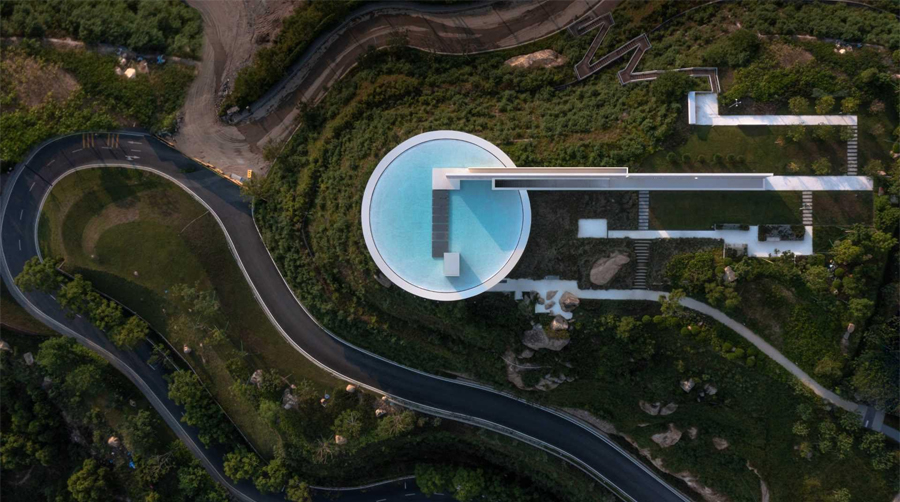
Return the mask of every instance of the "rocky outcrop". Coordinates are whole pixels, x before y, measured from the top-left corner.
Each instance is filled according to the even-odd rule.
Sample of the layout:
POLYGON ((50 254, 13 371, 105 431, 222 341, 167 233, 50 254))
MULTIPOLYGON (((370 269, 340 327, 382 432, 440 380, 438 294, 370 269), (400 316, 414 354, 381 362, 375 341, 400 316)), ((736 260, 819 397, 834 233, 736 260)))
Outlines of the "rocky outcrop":
POLYGON ((520 359, 526 359, 530 358, 534 355, 534 351, 530 349, 524 349, 517 357, 520 359))
POLYGON ((118 448, 122 445, 120 439, 115 436, 111 436, 108 440, 107 443, 110 448, 118 448))
POLYGON ((290 388, 286 388, 283 394, 282 401, 282 405, 285 410, 298 408, 299 402, 296 396, 293 395, 290 388))
POLYGON ((532 53, 513 57, 505 61, 505 65, 509 67, 526 69, 535 67, 546 68, 558 67, 566 63, 567 59, 566 57, 550 49, 546 49, 532 53))
POLYGON ((631 261, 630 257, 626 254, 618 251, 607 257, 598 259, 593 265, 590 272, 590 282, 596 285, 605 285, 611 281, 623 266, 631 261))
POLYGON ((347 440, 347 439, 340 435, 335 435, 335 443, 339 445, 343 445, 346 444, 347 440))
POLYGON ((618 433, 614 425, 598 418, 586 411, 572 408, 564 408, 565 411, 596 427, 600 431, 608 435, 616 434, 623 438, 639 451, 638 452, 647 459, 662 471, 684 481, 688 486, 702 497, 705 502, 730 502, 729 498, 702 484, 691 472, 687 471, 676 472, 668 469, 664 466, 662 459, 653 458, 652 453, 649 448, 642 448, 634 439, 627 435, 618 433))
POLYGON ((550 329, 554 331, 564 331, 569 329, 569 325, 566 319, 560 315, 557 315, 553 320, 550 325, 550 329))
POLYGON ((558 351, 565 347, 570 341, 568 334, 564 332, 550 336, 546 333, 540 324, 536 324, 532 329, 524 332, 522 338, 522 343, 531 349, 535 350, 546 349, 554 351, 558 351))
POLYGON ((349 393, 352 393, 356 392, 357 388, 356 386, 352 384, 348 384, 345 389, 345 391, 349 393))
POLYGON ((659 415, 661 416, 665 416, 669 415, 673 413, 677 410, 678 406, 676 403, 669 403, 659 411, 659 415))
POLYGON ((736 281, 737 279, 736 273, 734 271, 730 266, 726 266, 724 270, 724 278, 726 282, 731 283, 736 281))
POLYGON ((688 379, 683 381, 679 384, 684 391, 689 393, 694 387, 695 383, 694 379, 688 379))
POLYGON ((687 429, 687 433, 690 439, 693 440, 697 438, 699 430, 696 426, 693 426, 687 429))
POLYGON ((546 297, 545 297, 547 301, 553 300, 556 295, 558 291, 556 290, 551 290, 546 293, 546 297))
POLYGON ((252 375, 250 379, 250 383, 257 386, 259 388, 262 382, 263 376, 263 370, 261 369, 257 369, 252 375))
POLYGON ((580 299, 569 291, 563 293, 559 300, 560 308, 565 312, 572 312, 578 307, 580 303, 580 299))
POLYGON ((711 396, 716 394, 717 392, 717 388, 713 385, 708 383, 704 385, 704 391, 705 395, 711 396))
POLYGON ((659 414, 661 403, 657 402, 652 404, 642 400, 638 404, 641 409, 646 413, 652 416, 655 416, 659 414))
POLYGON ((730 445, 728 441, 723 438, 716 437, 712 437, 712 441, 716 449, 721 451, 722 450, 727 449, 730 445))
POLYGON ((12 350, 10 344, 5 341, 0 340, 0 351, 6 351, 11 352, 12 350))
POLYGON ((24 362, 25 360, 26 365, 30 366, 34 364, 34 358, 32 353, 30 352, 26 352, 23 356, 24 362))
POLYGON ((667 448, 676 444, 682 438, 682 431, 669 422, 667 431, 662 433, 655 434, 650 438, 662 448, 667 448))

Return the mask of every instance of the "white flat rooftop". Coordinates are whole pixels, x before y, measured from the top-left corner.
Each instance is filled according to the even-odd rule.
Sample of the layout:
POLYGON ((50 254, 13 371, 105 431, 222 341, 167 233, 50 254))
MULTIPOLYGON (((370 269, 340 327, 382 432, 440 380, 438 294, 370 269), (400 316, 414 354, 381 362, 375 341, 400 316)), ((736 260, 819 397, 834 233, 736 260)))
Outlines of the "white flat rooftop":
POLYGON ((689 124, 715 126, 776 126, 809 125, 857 126, 857 116, 851 115, 719 115, 719 108, 718 97, 716 93, 691 91, 688 95, 689 117, 689 124))

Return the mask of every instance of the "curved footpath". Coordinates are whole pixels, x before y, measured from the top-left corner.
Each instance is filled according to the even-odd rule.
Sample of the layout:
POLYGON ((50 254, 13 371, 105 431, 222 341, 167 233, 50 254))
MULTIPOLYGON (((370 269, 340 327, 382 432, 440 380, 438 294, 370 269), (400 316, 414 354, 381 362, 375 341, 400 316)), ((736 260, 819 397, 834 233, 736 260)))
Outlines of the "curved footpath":
MULTIPOLYGON (((139 133, 122 133, 119 148, 98 147, 83 149, 80 134, 59 138, 39 147, 24 164, 19 164, 3 191, 0 227, 2 274, 14 296, 29 312, 59 332, 76 338, 109 360, 145 393, 167 423, 203 462, 214 478, 234 491, 243 500, 278 500, 272 496, 260 494, 250 483, 232 483, 222 474, 222 450, 201 448, 194 430, 177 421, 182 411, 167 398, 167 387, 162 375, 145 364, 148 354, 119 351, 100 332, 83 318, 68 318, 52 296, 38 292, 22 293, 12 281, 29 258, 38 254, 37 227, 41 203, 57 180, 80 169, 108 166, 136 168, 154 172, 179 185, 210 210, 222 227, 234 255, 264 311, 289 343, 323 368, 341 378, 386 394, 396 401, 416 409, 489 428, 527 442, 563 458, 605 484, 625 500, 656 502, 689 500, 637 460, 590 427, 570 417, 479 386, 456 382, 406 368, 341 341, 319 326, 296 299, 273 262, 257 231, 249 206, 241 197, 238 187, 152 137, 139 133), (126 160, 124 148, 132 158, 126 160)), ((346 500, 356 499, 353 493, 346 500)))
POLYGON ((206 40, 200 72, 188 93, 183 122, 175 138, 178 148, 188 155, 210 163, 227 172, 244 176, 247 169, 265 170, 261 151, 268 142, 286 139, 293 133, 298 115, 297 102, 315 103, 341 78, 355 66, 360 56, 369 50, 389 46, 392 33, 405 32, 409 47, 436 53, 464 55, 506 49, 533 42, 561 31, 586 16, 610 12, 621 0, 544 0, 536 2, 479 2, 461 5, 440 5, 397 1, 369 3, 352 12, 343 23, 318 37, 291 67, 284 78, 246 111, 238 115, 239 126, 229 125, 219 120, 216 99, 223 82, 224 62, 228 57, 229 40, 220 40, 219 33, 231 32, 229 27, 217 25, 221 16, 215 16, 211 9, 222 8, 222 3, 192 0, 190 4, 202 13, 206 40))

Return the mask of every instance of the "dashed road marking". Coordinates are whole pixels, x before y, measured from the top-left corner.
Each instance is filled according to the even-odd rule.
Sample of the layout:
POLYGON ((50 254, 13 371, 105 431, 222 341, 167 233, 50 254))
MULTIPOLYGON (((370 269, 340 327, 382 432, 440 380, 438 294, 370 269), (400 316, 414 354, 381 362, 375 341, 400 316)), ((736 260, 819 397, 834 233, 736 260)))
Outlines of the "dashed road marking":
POLYGON ((77 153, 81 151, 85 149, 84 148, 80 148, 82 149, 78 149, 71 152, 74 153, 72 154, 77 153))
POLYGON ((20 211, 20 218, 18 219, 22 220, 24 211, 24 209, 23 209, 21 210, 20 211))
POLYGON ((51 161, 47 163, 46 167, 48 167, 55 162, 56 159, 52 159, 51 161))
POLYGON ((33 182, 29 190, 29 192, 32 191, 32 190, 34 187, 36 183, 37 182, 33 182))
POLYGON ((21 243, 21 239, 19 240, 18 241, 18 248, 20 252, 22 249, 21 243))
POLYGON ((383 502, 387 500, 388 499, 379 499, 375 502, 383 502))
POLYGON ((135 152, 141 152, 141 150, 137 149, 130 149, 130 151, 135 152))
POLYGON ((414 496, 417 494, 415 493, 409 493, 404 495, 407 497, 414 496))

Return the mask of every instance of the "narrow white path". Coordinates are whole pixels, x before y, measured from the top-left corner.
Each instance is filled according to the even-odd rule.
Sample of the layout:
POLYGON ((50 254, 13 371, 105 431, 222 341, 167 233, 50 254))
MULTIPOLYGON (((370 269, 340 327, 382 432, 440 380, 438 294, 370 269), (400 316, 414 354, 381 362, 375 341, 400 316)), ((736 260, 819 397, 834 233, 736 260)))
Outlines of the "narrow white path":
POLYGON ((870 177, 862 176, 771 176, 764 179, 764 190, 770 191, 869 191, 873 190, 873 181, 870 177))
POLYGON ((718 94, 708 92, 701 92, 691 91, 688 96, 689 112, 689 124, 698 125, 723 126, 780 126, 803 125, 813 126, 818 125, 845 126, 857 126, 857 117, 853 115, 729 115, 723 116, 719 114, 718 94))
POLYGON ((747 245, 747 256, 759 257, 780 256, 784 251, 789 251, 796 255, 808 255, 813 254, 813 228, 810 224, 805 227, 804 239, 799 241, 776 241, 772 240, 758 241, 758 226, 750 226, 748 231, 736 230, 615 230, 607 232, 608 238, 613 239, 629 238, 636 240, 681 238, 697 238, 720 239, 729 245, 747 245))
MULTIPOLYGON (((746 327, 712 306, 690 298, 685 298, 680 303, 685 307, 708 316, 723 324, 737 333, 798 379, 818 396, 848 411, 856 412, 860 406, 839 396, 818 383, 761 337, 746 327)), ((509 279, 492 288, 492 292, 513 292, 516 298, 521 298, 523 292, 537 291, 543 296, 549 291, 558 291, 556 298, 565 292, 570 292, 582 299, 609 300, 633 300, 658 301, 660 296, 668 296, 668 292, 645 290, 579 290, 576 281, 552 280, 509 279)), ((536 305, 535 312, 562 316, 570 319, 573 313, 561 312, 557 301, 553 306, 549 311, 542 305, 536 305)))

